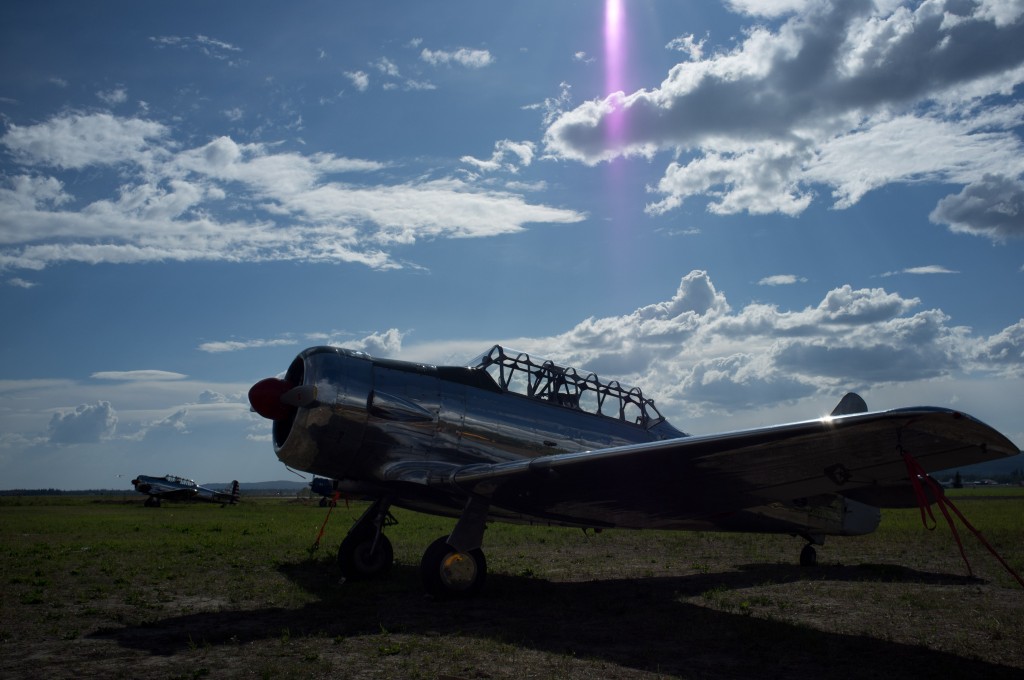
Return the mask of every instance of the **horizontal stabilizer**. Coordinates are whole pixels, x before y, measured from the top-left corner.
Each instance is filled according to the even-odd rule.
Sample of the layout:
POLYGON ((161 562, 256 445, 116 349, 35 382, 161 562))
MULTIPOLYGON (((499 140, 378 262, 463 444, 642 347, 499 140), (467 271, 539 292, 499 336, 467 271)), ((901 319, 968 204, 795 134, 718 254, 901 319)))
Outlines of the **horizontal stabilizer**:
POLYGON ((867 412, 868 408, 864 399, 855 393, 851 392, 845 395, 831 413, 830 416, 838 416, 858 414, 867 412))

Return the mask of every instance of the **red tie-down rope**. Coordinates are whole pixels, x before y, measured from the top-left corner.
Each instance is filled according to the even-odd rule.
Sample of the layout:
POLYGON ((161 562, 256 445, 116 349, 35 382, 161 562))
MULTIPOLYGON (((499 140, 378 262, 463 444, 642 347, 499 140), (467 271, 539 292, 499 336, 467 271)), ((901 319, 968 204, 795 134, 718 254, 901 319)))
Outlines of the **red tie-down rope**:
POLYGON ((961 521, 1000 563, 1009 574, 1024 588, 1024 579, 1014 570, 1008 564, 945 494, 942 486, 931 477, 914 457, 901 446, 900 450, 904 459, 921 514, 922 524, 929 530, 935 530, 937 522, 932 512, 925 489, 925 484, 935 498, 940 510, 947 522, 956 541, 962 558, 967 568, 968 575, 974 577, 958 532, 948 510, 952 510, 961 521), (927 522, 930 517, 931 525, 927 522))
MULTIPOLYGON (((340 492, 335 490, 329 503, 329 507, 328 512, 315 540, 309 551, 311 555, 317 550, 319 549, 320 543, 325 531, 326 525, 335 506, 340 497, 340 492)), ((348 507, 348 500, 346 497, 346 507, 348 507)))

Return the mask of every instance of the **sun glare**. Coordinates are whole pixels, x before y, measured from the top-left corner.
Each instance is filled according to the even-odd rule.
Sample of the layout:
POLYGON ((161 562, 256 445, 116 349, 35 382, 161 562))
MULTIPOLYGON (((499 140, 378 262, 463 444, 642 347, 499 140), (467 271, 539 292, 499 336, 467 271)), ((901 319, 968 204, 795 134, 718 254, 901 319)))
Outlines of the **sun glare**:
MULTIPOLYGON (((626 51, 625 42, 625 17, 622 4, 624 0, 606 0, 605 11, 605 97, 625 89, 624 77, 625 55, 626 51)), ((617 109, 608 118, 607 139, 614 145, 621 141, 622 132, 621 111, 617 109)))

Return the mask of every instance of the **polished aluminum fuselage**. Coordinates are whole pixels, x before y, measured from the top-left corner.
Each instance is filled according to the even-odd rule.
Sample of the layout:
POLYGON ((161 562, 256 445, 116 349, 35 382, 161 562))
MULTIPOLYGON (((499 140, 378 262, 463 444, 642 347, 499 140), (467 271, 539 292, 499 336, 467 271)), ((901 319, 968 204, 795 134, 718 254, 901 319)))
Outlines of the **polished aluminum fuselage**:
POLYGON ((663 420, 646 426, 561 405, 555 402, 503 391, 486 372, 476 368, 442 367, 377 359, 355 351, 330 347, 315 347, 300 353, 287 372, 286 380, 295 385, 316 385, 316 400, 308 407, 297 410, 294 419, 274 423, 274 445, 279 459, 290 467, 343 481, 350 480, 372 486, 375 481, 388 481, 387 472, 411 465, 440 474, 469 465, 507 462, 553 454, 597 449, 685 436, 663 420))
POLYGON ((283 378, 269 378, 255 384, 248 394, 255 412, 273 421, 274 448, 280 460, 290 467, 333 479, 335 490, 415 510, 459 517, 460 542, 477 546, 485 519, 549 523, 571 526, 753 531, 800 534, 818 543, 820 536, 870 533, 880 521, 879 507, 902 507, 914 499, 905 451, 927 464, 926 472, 1017 454, 1017 448, 1000 433, 963 413, 930 406, 875 412, 839 408, 827 418, 703 436, 690 436, 669 425, 641 390, 495 346, 469 367, 437 366, 374 358, 360 352, 332 347, 313 347, 298 354, 283 378))
MULTIPOLYGON (((389 504, 435 514, 459 516, 470 495, 488 492, 477 485, 470 494, 455 481, 455 475, 472 475, 473 466, 491 466, 564 453, 603 450, 688 436, 660 417, 625 418, 625 409, 611 409, 613 416, 585 411, 549 396, 544 398, 511 392, 480 368, 434 366, 374 358, 360 352, 332 347, 313 347, 299 354, 286 373, 285 380, 291 386, 316 387, 312 400, 293 410, 291 417, 274 421, 274 445, 278 458, 289 467, 334 479, 338 489, 356 496, 388 499, 389 504)), ((876 528, 879 510, 838 497, 823 499, 813 507, 796 507, 743 496, 732 497, 704 487, 701 472, 681 460, 664 469, 634 470, 628 479, 619 480, 614 471, 574 482, 573 502, 562 499, 555 486, 550 494, 542 489, 517 490, 516 485, 501 489, 487 511, 492 519, 592 527, 645 527, 829 533, 866 533, 876 528)), ((639 399, 652 413, 654 403, 639 399)))

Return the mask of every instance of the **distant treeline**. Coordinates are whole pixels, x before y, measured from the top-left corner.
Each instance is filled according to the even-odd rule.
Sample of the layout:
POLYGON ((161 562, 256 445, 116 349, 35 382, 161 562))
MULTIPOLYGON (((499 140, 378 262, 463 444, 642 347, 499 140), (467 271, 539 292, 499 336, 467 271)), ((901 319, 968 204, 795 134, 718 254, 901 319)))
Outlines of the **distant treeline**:
POLYGON ((129 493, 121 489, 101 489, 79 490, 64 490, 51 488, 49 489, 20 489, 0 490, 0 496, 44 496, 77 495, 109 495, 119 493, 129 493))
MULTIPOLYGON (((132 489, 102 489, 66 490, 50 488, 51 489, 12 489, 6 490, 0 489, 0 496, 24 496, 28 497, 43 496, 101 496, 124 495, 143 500, 143 496, 139 495, 132 489)), ((243 497, 247 494, 258 496, 278 495, 285 496, 293 496, 297 493, 295 488, 277 488, 257 486, 247 490, 243 484, 241 493, 243 497)))

